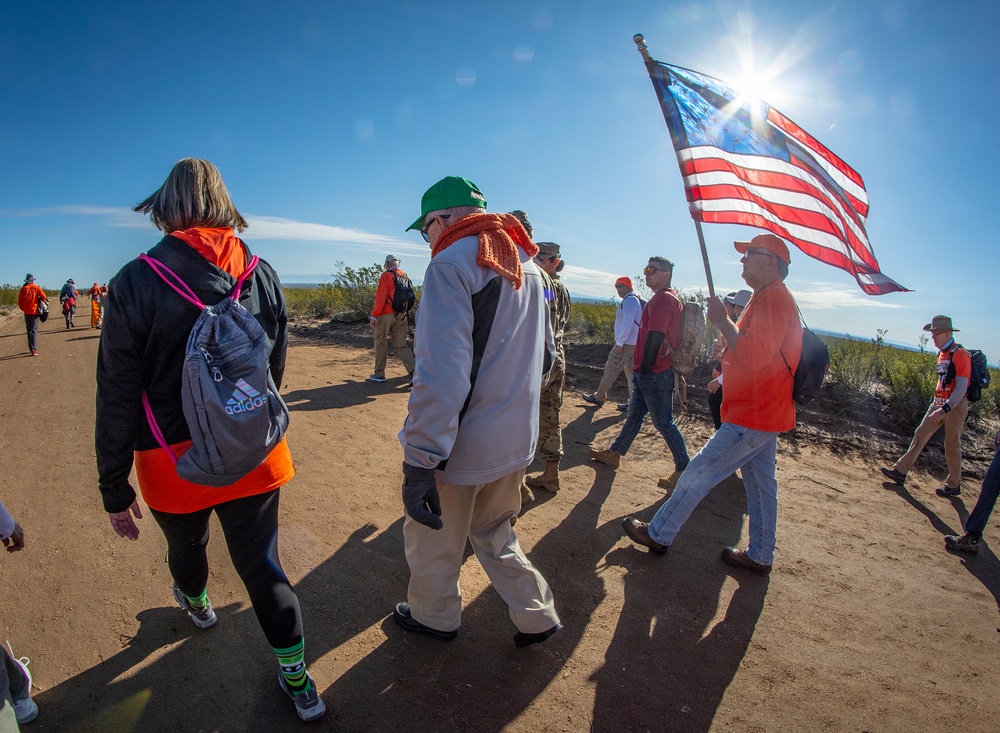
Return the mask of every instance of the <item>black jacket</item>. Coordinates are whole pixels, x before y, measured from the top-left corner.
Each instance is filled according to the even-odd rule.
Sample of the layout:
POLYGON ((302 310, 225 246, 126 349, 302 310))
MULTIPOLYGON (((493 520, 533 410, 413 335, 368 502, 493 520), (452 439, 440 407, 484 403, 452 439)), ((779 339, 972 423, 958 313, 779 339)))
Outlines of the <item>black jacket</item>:
MULTIPOLYGON (((127 263, 111 281, 97 361, 96 450, 100 487, 106 512, 124 512, 137 496, 129 482, 134 450, 145 450, 159 447, 146 421, 141 399, 142 390, 146 391, 155 415, 168 445, 190 439, 181 403, 182 366, 188 335, 200 312, 159 277, 148 264, 137 259, 127 263)), ((241 291, 240 302, 258 320, 267 335, 270 357, 270 370, 276 386, 281 386, 287 347, 287 316, 281 282, 272 267, 261 260, 241 291)), ((237 280, 209 261, 183 241, 167 235, 147 253, 174 271, 205 304, 213 305, 231 293, 237 280)))

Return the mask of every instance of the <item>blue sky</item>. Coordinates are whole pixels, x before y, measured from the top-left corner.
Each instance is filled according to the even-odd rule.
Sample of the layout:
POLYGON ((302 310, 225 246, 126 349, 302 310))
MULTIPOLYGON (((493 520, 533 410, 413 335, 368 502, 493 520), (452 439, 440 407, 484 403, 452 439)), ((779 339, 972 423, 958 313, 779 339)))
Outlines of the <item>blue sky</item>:
MULTIPOLYGON (((179 157, 204 157, 218 164, 237 206, 251 223, 243 238, 289 282, 328 280, 340 262, 359 267, 395 254, 419 281, 430 256, 418 234, 403 230, 418 214, 422 191, 445 175, 464 175, 481 186, 493 211, 525 209, 539 239, 560 242, 567 264, 563 278, 574 295, 611 297, 615 276, 635 276, 651 254, 665 255, 676 262, 674 284, 688 291, 706 288, 704 270, 667 130, 632 35, 642 32, 653 57, 736 82, 758 81, 762 95, 862 174, 871 203, 867 230, 883 272, 915 292, 866 297, 848 274, 794 253, 789 284, 810 326, 872 338, 882 328, 891 341, 915 344, 933 314, 951 314, 965 344, 1000 358, 990 290, 1000 270, 990 211, 996 210, 1000 69, 1000 2, 971 0, 958 12, 946 4, 916 0, 816 2, 519 2, 188 2, 154 3, 13 1, 0 6, 0 281, 19 285, 28 271, 52 289, 70 277, 85 285, 109 280, 123 263, 155 244, 160 235, 130 207, 156 189, 179 157)), ((707 224, 704 229, 717 291, 742 288, 733 240, 751 237, 754 229, 707 224)))

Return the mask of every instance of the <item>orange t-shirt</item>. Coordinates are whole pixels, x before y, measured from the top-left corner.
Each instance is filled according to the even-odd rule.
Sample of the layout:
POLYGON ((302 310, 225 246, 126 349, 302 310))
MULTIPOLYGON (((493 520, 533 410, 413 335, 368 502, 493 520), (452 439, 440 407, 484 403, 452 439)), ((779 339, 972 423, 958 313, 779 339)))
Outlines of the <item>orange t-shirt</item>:
POLYGON ((775 281, 755 293, 737 322, 739 337, 734 348, 726 348, 722 356, 722 370, 724 385, 721 413, 722 421, 765 432, 783 432, 795 427, 795 406, 792 398, 793 374, 801 358, 802 330, 795 301, 783 282, 775 281))
MULTIPOLYGON (((287 483, 295 474, 292 458, 284 437, 260 465, 238 481, 226 487, 211 487, 189 482, 179 477, 173 462, 164 449, 158 448, 135 452, 135 467, 141 493, 146 504, 157 511, 182 514, 202 510, 231 500, 264 493, 287 483)), ((247 262, 244 247, 231 228, 199 228, 169 233, 174 237, 186 242, 207 259, 236 278, 245 270, 247 262)), ((192 440, 170 445, 176 455, 180 456, 190 448, 192 440)))

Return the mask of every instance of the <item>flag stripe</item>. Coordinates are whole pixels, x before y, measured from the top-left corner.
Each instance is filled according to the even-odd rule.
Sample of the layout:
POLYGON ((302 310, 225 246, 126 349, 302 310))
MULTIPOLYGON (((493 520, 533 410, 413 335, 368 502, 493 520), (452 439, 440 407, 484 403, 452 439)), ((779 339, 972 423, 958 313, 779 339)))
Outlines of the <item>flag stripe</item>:
POLYGON ((871 252, 863 222, 858 214, 845 201, 836 199, 836 192, 823 187, 809 172, 783 162, 759 156, 734 155, 706 146, 679 151, 680 167, 686 189, 698 185, 709 185, 723 181, 737 185, 745 185, 754 193, 777 204, 786 203, 793 206, 823 211, 830 218, 830 225, 841 231, 844 238, 857 253, 874 268, 878 266, 871 252), (727 172, 736 178, 724 178, 712 174, 727 172))
POLYGON ((796 124, 777 110, 772 107, 768 111, 768 121, 787 134, 793 137, 810 150, 820 157, 817 160, 847 193, 858 202, 858 209, 862 216, 867 217, 868 207, 868 200, 866 190, 861 176, 843 161, 796 124))
POLYGON ((867 294, 880 294, 907 290, 882 274, 866 233, 868 199, 862 176, 781 112, 761 102, 737 102, 737 93, 725 83, 699 73, 650 61, 647 67, 656 90, 678 160, 692 217, 707 223, 735 223, 764 228, 786 238, 808 256, 850 272, 867 294))

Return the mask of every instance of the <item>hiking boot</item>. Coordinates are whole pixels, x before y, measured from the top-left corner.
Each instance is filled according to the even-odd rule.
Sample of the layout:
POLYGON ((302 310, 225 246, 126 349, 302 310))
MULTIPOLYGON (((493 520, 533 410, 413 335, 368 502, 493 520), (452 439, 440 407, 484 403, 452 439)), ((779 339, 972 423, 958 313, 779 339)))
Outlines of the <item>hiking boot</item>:
POLYGON ((185 596, 176 584, 173 585, 173 595, 175 600, 182 609, 188 612, 193 623, 200 629, 206 629, 215 625, 218 619, 210 603, 206 597, 206 606, 200 609, 193 607, 185 596))
POLYGON ((648 533, 648 524, 627 515, 622 521, 623 529, 627 537, 637 544, 647 547, 653 555, 665 555, 669 549, 669 545, 663 545, 652 539, 648 533))
POLYGON ((959 536, 948 535, 943 538, 947 549, 973 554, 977 554, 980 548, 981 540, 972 537, 968 531, 959 536))
POLYGON ((311 721, 323 716, 326 711, 326 706, 319 694, 311 674, 307 672, 307 685, 304 691, 296 693, 290 689, 280 669, 278 673, 279 684, 281 688, 295 704, 296 713, 304 721, 311 721))
POLYGON ((960 487, 956 487, 952 488, 947 486, 944 486, 936 489, 936 494, 939 496, 948 498, 955 497, 960 495, 961 491, 960 487))
POLYGON ((387 381, 384 375, 380 376, 374 373, 368 376, 368 380, 377 383, 382 383, 387 381))
POLYGON ((660 477, 657 482, 658 486, 669 491, 674 488, 683 472, 683 470, 675 470, 673 473, 665 477, 660 477))
POLYGON ((522 507, 533 502, 535 498, 533 493, 523 480, 520 489, 520 498, 522 507))
MULTIPOLYGON (((38 707, 31 697, 32 677, 27 665, 31 662, 27 657, 16 658, 11 649, 10 657, 21 669, 26 679, 25 688, 16 696, 12 696, 13 709, 17 723, 21 725, 34 721, 38 714, 38 707)), ((11 647, 8 641, 8 650, 11 647)))
POLYGON ((597 398, 595 394, 582 393, 582 399, 586 402, 596 406, 599 408, 604 405, 605 400, 597 398))
POLYGON ((759 563, 750 558, 745 551, 732 547, 726 547, 722 550, 721 559, 728 565, 739 568, 748 569, 762 576, 768 575, 772 571, 772 566, 759 563))
POLYGON ((591 460, 602 463, 614 469, 619 468, 621 455, 610 449, 596 450, 592 448, 590 452, 590 456, 591 460))
POLYGON ((559 461, 547 461, 545 470, 542 474, 526 479, 525 482, 529 487, 555 493, 560 489, 559 479, 559 461))
POLYGON ((897 484, 897 485, 904 486, 906 475, 893 468, 889 469, 880 466, 880 470, 884 477, 897 484))

